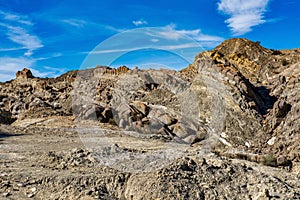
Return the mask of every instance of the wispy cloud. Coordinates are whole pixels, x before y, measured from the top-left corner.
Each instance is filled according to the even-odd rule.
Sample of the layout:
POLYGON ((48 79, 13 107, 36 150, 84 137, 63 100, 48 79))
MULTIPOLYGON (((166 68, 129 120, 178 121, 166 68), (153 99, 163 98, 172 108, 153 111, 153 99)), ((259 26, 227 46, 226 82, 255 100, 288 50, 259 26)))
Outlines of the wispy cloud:
MULTIPOLYGON (((53 20, 56 24, 58 20, 58 22, 64 29, 69 30, 70 27, 69 26, 71 26, 71 28, 83 28, 87 30, 88 31, 94 32, 99 31, 103 32, 104 31, 110 31, 118 33, 122 32, 127 30, 128 29, 124 29, 113 27, 115 26, 103 24, 92 20, 85 20, 73 18, 70 19, 64 19, 62 20, 50 19, 53 20), (69 25, 68 26, 64 26, 67 25, 69 25)), ((85 33, 86 36, 86 33, 81 30, 82 31, 77 31, 76 29, 76 33, 80 34, 85 33)), ((72 30, 73 32, 73 29, 72 30)))
POLYGON ((154 43, 160 42, 159 41, 159 39, 153 38, 149 40, 152 41, 154 43))
POLYGON ((84 20, 76 19, 65 19, 60 21, 62 21, 62 22, 75 27, 80 28, 87 24, 88 23, 84 20))
POLYGON ((228 19, 224 22, 227 23, 233 34, 233 35, 238 36, 242 35, 251 31, 252 31, 252 27, 262 24, 266 22, 266 20, 264 20, 264 13, 266 12, 266 8, 270 0, 221 0, 218 4, 218 10, 223 13, 227 15, 229 15, 229 19, 228 19))
MULTIPOLYGON (((196 47, 198 47, 199 46, 195 43, 186 43, 184 44, 165 45, 161 45, 151 46, 148 47, 149 49, 154 48, 152 49, 170 50, 179 50, 191 48, 196 47)), ((147 47, 143 48, 139 47, 132 47, 132 48, 114 49, 101 50, 97 50, 89 52, 83 52, 80 54, 104 54, 117 53, 128 52, 137 51, 143 49, 147 49, 147 47)))
POLYGON ((109 25, 102 26, 105 27, 103 28, 114 32, 120 33, 126 31, 127 31, 127 29, 117 28, 113 26, 109 25))
POLYGON ((49 66, 44 66, 43 68, 48 70, 42 72, 38 70, 32 68, 30 69, 32 72, 34 76, 39 77, 56 77, 67 71, 67 69, 65 68, 60 69, 56 68, 48 67, 49 66))
POLYGON ((27 68, 29 68, 34 62, 34 60, 28 58, 22 57, 15 58, 9 57, 0 57, 0 72, 2 73, 7 75, 5 76, 11 76, 9 77, 13 78, 15 73, 19 70, 20 70, 26 67, 27 68))
POLYGON ((53 76, 59 74, 58 70, 51 69, 46 67, 41 67, 37 69, 34 68, 37 62, 37 61, 49 59, 55 57, 61 56, 61 54, 57 53, 50 55, 47 57, 37 57, 33 55, 35 51, 43 46, 42 42, 38 36, 32 31, 34 24, 28 17, 20 14, 7 12, 0 10, 0 26, 1 30, 0 35, 2 41, 3 41, 2 45, 4 45, 0 48, 0 52, 7 52, 16 51, 12 54, 16 56, 8 56, 0 57, 0 81, 9 80, 15 78, 15 73, 23 68, 27 68, 31 69, 35 76, 45 77, 46 76, 53 76), (18 54, 21 52, 23 55, 18 54))
POLYGON ((211 44, 208 46, 204 45, 207 47, 212 47, 221 41, 225 40, 224 39, 224 38, 218 36, 212 35, 210 35, 202 33, 201 29, 188 30, 182 29, 177 29, 175 24, 169 24, 161 29, 161 30, 157 32, 152 36, 160 37, 164 39, 175 40, 179 40, 187 37, 191 38, 200 44, 211 44))
POLYGON ((90 52, 82 52, 79 54, 98 54, 96 55, 104 54, 108 55, 109 54, 120 54, 129 52, 136 51, 143 49, 158 49, 170 51, 195 50, 194 54, 198 53, 200 49, 198 48, 202 48, 202 51, 206 47, 210 48, 215 46, 220 42, 224 40, 224 38, 218 36, 210 35, 202 33, 200 29, 190 30, 177 30, 175 24, 171 24, 164 27, 153 28, 151 27, 145 28, 141 28, 129 30, 115 36, 107 40, 103 43, 96 49, 90 52))
POLYGON ((134 21, 131 22, 136 26, 138 26, 147 25, 148 23, 146 20, 142 19, 134 21))
POLYGON ((178 30, 179 33, 184 35, 192 37, 194 39, 199 42, 208 41, 214 41, 218 42, 224 40, 224 38, 218 36, 203 34, 200 29, 195 29, 197 30, 178 30))
POLYGON ((45 57, 41 57, 35 58, 35 61, 47 60, 53 58, 55 58, 63 56, 63 54, 61 53, 54 53, 49 56, 45 57))
MULTIPOLYGON (((99 46, 91 52, 83 52, 80 54, 89 54, 88 62, 84 63, 84 67, 89 67, 94 66, 100 62, 103 65, 110 65, 118 58, 124 55, 126 57, 127 53, 136 51, 137 52, 145 50, 164 51, 178 56, 185 59, 190 63, 192 63, 196 54, 205 49, 205 47, 214 47, 216 43, 225 40, 221 37, 211 35, 203 34, 200 29, 190 30, 177 30, 175 24, 171 24, 164 27, 151 27, 132 29, 116 35, 106 40, 99 46)), ((139 59, 140 54, 136 59, 139 59)))
POLYGON ((22 56, 23 57, 0 57, 0 81, 4 81, 13 79, 15 76, 16 72, 22 70, 23 68, 27 68, 31 70, 32 71, 34 76, 41 77, 54 77, 66 71, 68 71, 64 68, 54 68, 47 66, 41 67, 45 70, 41 71, 34 68, 33 67, 36 61, 40 60, 44 60, 60 56, 59 54, 56 54, 52 55, 47 58, 46 57, 42 58, 37 58, 35 59, 22 56))
POLYGON ((27 30, 21 27, 10 26, 6 26, 8 30, 7 35, 10 40, 17 44, 23 45, 22 46, 23 48, 28 50, 23 54, 26 56, 31 56, 33 53, 33 51, 42 47, 44 47, 43 46, 40 39, 37 36, 29 34, 27 30))
POLYGON ((30 26, 34 24, 29 20, 27 16, 12 14, 14 13, 5 12, 0 10, 0 15, 2 15, 4 19, 10 21, 14 22, 18 22, 18 23, 26 25, 30 25, 30 26))
POLYGON ((28 17, 20 15, 10 13, 2 11, 0 11, 0 17, 4 21, 0 23, 0 26, 6 28, 6 38, 16 44, 21 45, 21 47, 15 48, 16 47, 10 48, 6 48, 10 50, 11 52, 14 48, 17 50, 23 49, 28 50, 23 54, 26 56, 32 56, 33 52, 34 51, 44 46, 39 38, 39 37, 31 33, 30 30, 32 28, 33 24, 28 18, 28 17))
POLYGON ((13 47, 9 48, 0 48, 0 52, 16 51, 26 49, 23 47, 13 47))

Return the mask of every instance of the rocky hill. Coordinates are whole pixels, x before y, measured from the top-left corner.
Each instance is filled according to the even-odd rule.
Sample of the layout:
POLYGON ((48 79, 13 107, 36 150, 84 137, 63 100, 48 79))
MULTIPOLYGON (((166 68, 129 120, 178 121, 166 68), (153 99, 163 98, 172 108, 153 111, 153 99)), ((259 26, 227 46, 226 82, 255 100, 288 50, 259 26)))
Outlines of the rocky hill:
POLYGON ((182 70, 183 74, 193 77, 195 73, 190 75, 190 71, 195 72, 200 69, 209 67, 202 64, 208 57, 216 66, 217 70, 222 76, 222 80, 228 88, 229 99, 234 98, 233 103, 227 111, 226 132, 229 141, 236 145, 243 146, 247 143, 245 151, 256 153, 264 153, 275 156, 278 160, 278 164, 282 164, 281 161, 285 159, 284 163, 299 162, 300 149, 299 140, 299 100, 299 61, 300 49, 279 51, 280 50, 271 50, 264 48, 257 43, 244 39, 232 39, 224 42, 213 50, 199 54, 196 58, 195 63, 186 69, 182 70), (239 123, 234 122, 234 117, 239 123))
MULTIPOLYGON (((16 163, 1 161, 7 169, 6 176, 0 176, 1 191, 5 197, 24 194, 44 198, 53 190, 53 199, 94 197, 100 199, 282 199, 300 199, 300 146, 299 142, 300 126, 300 49, 288 50, 273 50, 262 47, 259 42, 253 42, 246 39, 229 39, 212 50, 199 53, 192 64, 181 71, 129 69, 125 66, 115 69, 99 66, 93 69, 72 71, 55 78, 37 78, 27 69, 17 72, 16 79, 0 84, 0 121, 4 139, 10 134, 28 134, 38 138, 43 136, 45 140, 56 136, 56 143, 62 143, 63 151, 37 150, 37 163, 27 171, 42 169, 56 171, 53 175, 42 174, 34 178, 39 180, 32 184, 39 191, 31 191, 31 184, 19 190, 13 190, 19 176, 25 176, 23 167, 16 172, 16 163), (113 143, 105 144, 83 139, 88 135, 77 130, 87 130, 91 127, 98 127, 113 132, 109 140, 113 143), (150 154, 161 146, 175 143, 179 146, 172 147, 171 151, 181 153, 177 155, 165 153, 162 159, 157 155, 140 160, 139 155, 150 154), (87 150, 70 150, 71 144, 65 143, 68 137, 75 139, 76 131, 87 150), (105 161, 104 156, 118 155, 128 153, 133 162, 126 160, 105 161), (57 173, 64 172, 68 174, 70 170, 76 171, 77 176, 67 175, 61 178, 57 173), (97 160, 112 169, 94 167, 97 160), (138 133, 137 140, 126 134, 138 133), (80 170, 85 172, 86 176, 80 175, 80 170), (55 181, 63 181, 55 186, 55 181), (92 185, 95 190, 87 190, 92 185), (185 150, 179 151, 183 144, 185 150)), ((9 153, 2 149, 5 155, 9 153)), ((26 149, 31 153, 35 151, 26 149)))

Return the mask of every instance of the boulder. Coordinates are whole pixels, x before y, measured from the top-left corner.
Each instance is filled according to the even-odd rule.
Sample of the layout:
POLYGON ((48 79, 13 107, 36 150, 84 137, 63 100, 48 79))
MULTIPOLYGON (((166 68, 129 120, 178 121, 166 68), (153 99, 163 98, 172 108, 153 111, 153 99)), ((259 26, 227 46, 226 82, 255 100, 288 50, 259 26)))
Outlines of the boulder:
POLYGON ((138 101, 135 101, 130 104, 130 105, 134 112, 139 113, 140 113, 144 116, 147 116, 149 112, 150 108, 148 107, 146 103, 138 101))
POLYGON ((16 120, 12 117, 12 113, 4 110, 2 109, 0 109, 0 124, 10 124, 14 122, 16 120))

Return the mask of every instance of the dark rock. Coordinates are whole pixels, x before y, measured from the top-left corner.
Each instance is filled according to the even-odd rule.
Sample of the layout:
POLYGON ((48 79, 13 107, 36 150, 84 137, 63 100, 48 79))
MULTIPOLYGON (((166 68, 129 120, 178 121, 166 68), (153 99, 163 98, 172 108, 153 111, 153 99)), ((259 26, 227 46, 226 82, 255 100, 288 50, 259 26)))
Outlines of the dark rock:
POLYGON ((11 113, 7 111, 3 110, 0 108, 0 124, 9 124, 13 123, 16 119, 12 117, 12 113, 11 113))

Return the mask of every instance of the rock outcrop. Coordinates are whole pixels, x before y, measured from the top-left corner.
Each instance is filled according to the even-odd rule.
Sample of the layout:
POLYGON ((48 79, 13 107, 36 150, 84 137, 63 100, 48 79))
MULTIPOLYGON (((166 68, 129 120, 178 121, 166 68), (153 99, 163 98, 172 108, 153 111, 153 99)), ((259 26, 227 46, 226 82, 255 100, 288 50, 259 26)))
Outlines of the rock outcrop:
MULTIPOLYGON (((216 66, 217 70, 222 76, 219 81, 223 81, 226 88, 226 96, 227 102, 226 117, 225 139, 240 150, 269 155, 279 158, 285 155, 286 159, 298 166, 299 159, 299 133, 300 115, 298 101, 299 103, 299 69, 300 53, 299 49, 289 50, 274 50, 263 48, 259 42, 252 42, 246 39, 230 39, 221 44, 213 50, 201 53, 197 56, 194 63, 186 69, 181 71, 183 76, 188 76, 190 80, 203 70, 206 71, 211 69, 211 65, 203 65, 203 62, 208 59, 216 66), (268 143, 271 139, 275 142, 268 143)), ((225 151, 220 150, 221 154, 225 151)))
POLYGON ((21 71, 18 71, 16 74, 16 79, 27 80, 33 78, 34 78, 34 77, 32 73, 29 69, 25 68, 21 71))

